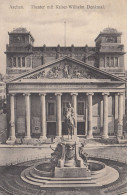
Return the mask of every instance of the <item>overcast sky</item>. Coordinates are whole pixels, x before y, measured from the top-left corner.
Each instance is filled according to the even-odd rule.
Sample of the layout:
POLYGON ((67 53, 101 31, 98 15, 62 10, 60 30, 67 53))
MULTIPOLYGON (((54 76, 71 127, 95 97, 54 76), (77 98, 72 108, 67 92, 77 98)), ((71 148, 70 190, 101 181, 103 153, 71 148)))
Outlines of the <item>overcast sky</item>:
MULTIPOLYGON (((5 73, 6 65, 6 57, 4 53, 6 49, 6 44, 8 44, 8 32, 12 31, 14 27, 15 28, 20 27, 24 27, 28 29, 31 33, 35 39, 34 46, 42 46, 45 44, 48 46, 57 46, 59 43, 62 47, 64 44, 64 21, 68 22, 67 23, 66 28, 66 41, 68 46, 71 46, 73 44, 76 46, 85 46, 86 44, 89 46, 95 46, 94 40, 97 36, 104 28, 109 27, 115 28, 119 31, 123 33, 122 42, 125 46, 125 50, 127 51, 127 0, 65 0, 5 0, 0 0, 0 28, 1 26, 0 35, 0 72, 5 73), (68 6, 69 5, 81 5, 85 7, 85 9, 56 9, 56 5, 68 6), (105 9, 100 10, 94 9, 86 9, 87 4, 92 6, 97 5, 104 5, 105 9), (46 7, 43 9, 32 9, 30 5, 42 6, 46 7), (24 6, 24 9, 11 9, 10 6, 16 6, 14 5, 24 6), (47 9, 47 6, 51 6, 49 5, 53 5, 53 9, 47 9)), ((126 70, 127 68, 127 60, 125 60, 126 70)))

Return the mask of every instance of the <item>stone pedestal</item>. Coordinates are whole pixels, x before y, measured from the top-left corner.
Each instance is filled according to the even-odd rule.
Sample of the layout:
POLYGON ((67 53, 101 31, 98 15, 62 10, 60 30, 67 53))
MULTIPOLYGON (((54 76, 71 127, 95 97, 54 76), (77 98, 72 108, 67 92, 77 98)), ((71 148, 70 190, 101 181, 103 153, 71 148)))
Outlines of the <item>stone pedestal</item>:
POLYGON ((65 143, 65 162, 64 166, 67 167, 75 167, 76 165, 75 157, 76 155, 76 150, 75 152, 76 145, 75 141, 69 141, 65 143))
POLYGON ((64 168, 55 167, 55 172, 54 177, 57 178, 77 178, 90 177, 91 175, 90 171, 88 170, 86 169, 88 168, 74 167, 62 167, 64 168))

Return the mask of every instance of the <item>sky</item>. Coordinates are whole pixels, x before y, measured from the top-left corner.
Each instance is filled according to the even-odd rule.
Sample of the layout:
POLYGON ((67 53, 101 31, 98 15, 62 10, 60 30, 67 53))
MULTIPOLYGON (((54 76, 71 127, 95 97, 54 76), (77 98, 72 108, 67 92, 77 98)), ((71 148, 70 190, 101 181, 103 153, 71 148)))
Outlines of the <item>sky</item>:
MULTIPOLYGON (((127 0, 64 0, 4 0, 0 0, 0 73, 5 74, 6 70, 6 56, 4 53, 6 50, 6 44, 8 44, 9 40, 8 32, 12 31, 14 28, 23 27, 30 31, 33 36, 35 40, 34 46, 42 46, 45 44, 48 46, 57 46, 59 43, 62 47, 64 44, 64 36, 65 28, 64 23, 66 20, 66 45, 70 47, 73 43, 76 46, 85 46, 86 44, 89 46, 96 46, 94 41, 97 36, 103 29, 108 27, 115 28, 119 31, 123 33, 122 38, 122 42, 125 47, 125 51, 127 51, 127 0), (84 9, 69 9, 68 7, 69 5, 84 6, 84 9), (104 9, 87 9, 87 5, 90 6, 104 6, 104 9), (33 9, 32 6, 44 6, 44 9, 33 9), (12 9, 13 6, 22 6, 24 9, 12 9), (65 7, 57 10, 56 6, 62 6, 65 7), (50 9, 47 8, 49 5, 50 9)), ((125 67, 127 71, 127 58, 125 54, 125 67)))

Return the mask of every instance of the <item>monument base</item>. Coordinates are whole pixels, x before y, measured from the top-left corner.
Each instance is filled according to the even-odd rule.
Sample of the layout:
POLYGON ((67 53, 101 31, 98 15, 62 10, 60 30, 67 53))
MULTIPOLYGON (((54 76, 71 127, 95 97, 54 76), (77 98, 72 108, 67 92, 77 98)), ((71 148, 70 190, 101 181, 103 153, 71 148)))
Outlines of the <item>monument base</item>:
POLYGON ((76 167, 62 167, 64 168, 55 167, 54 177, 57 178, 78 178, 89 177, 91 176, 91 172, 86 168, 76 167))

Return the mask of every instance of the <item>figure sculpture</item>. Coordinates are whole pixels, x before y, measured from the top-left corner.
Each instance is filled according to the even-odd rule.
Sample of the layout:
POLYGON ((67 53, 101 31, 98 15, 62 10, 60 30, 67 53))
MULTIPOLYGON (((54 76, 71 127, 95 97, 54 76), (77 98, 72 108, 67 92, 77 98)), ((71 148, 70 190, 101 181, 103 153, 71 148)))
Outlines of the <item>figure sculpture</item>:
POLYGON ((71 137, 72 140, 72 135, 74 135, 75 120, 74 114, 74 110, 72 106, 71 107, 71 103, 69 103, 67 109, 66 107, 65 116, 65 124, 67 128, 68 132, 68 140, 69 138, 69 134, 71 137))

